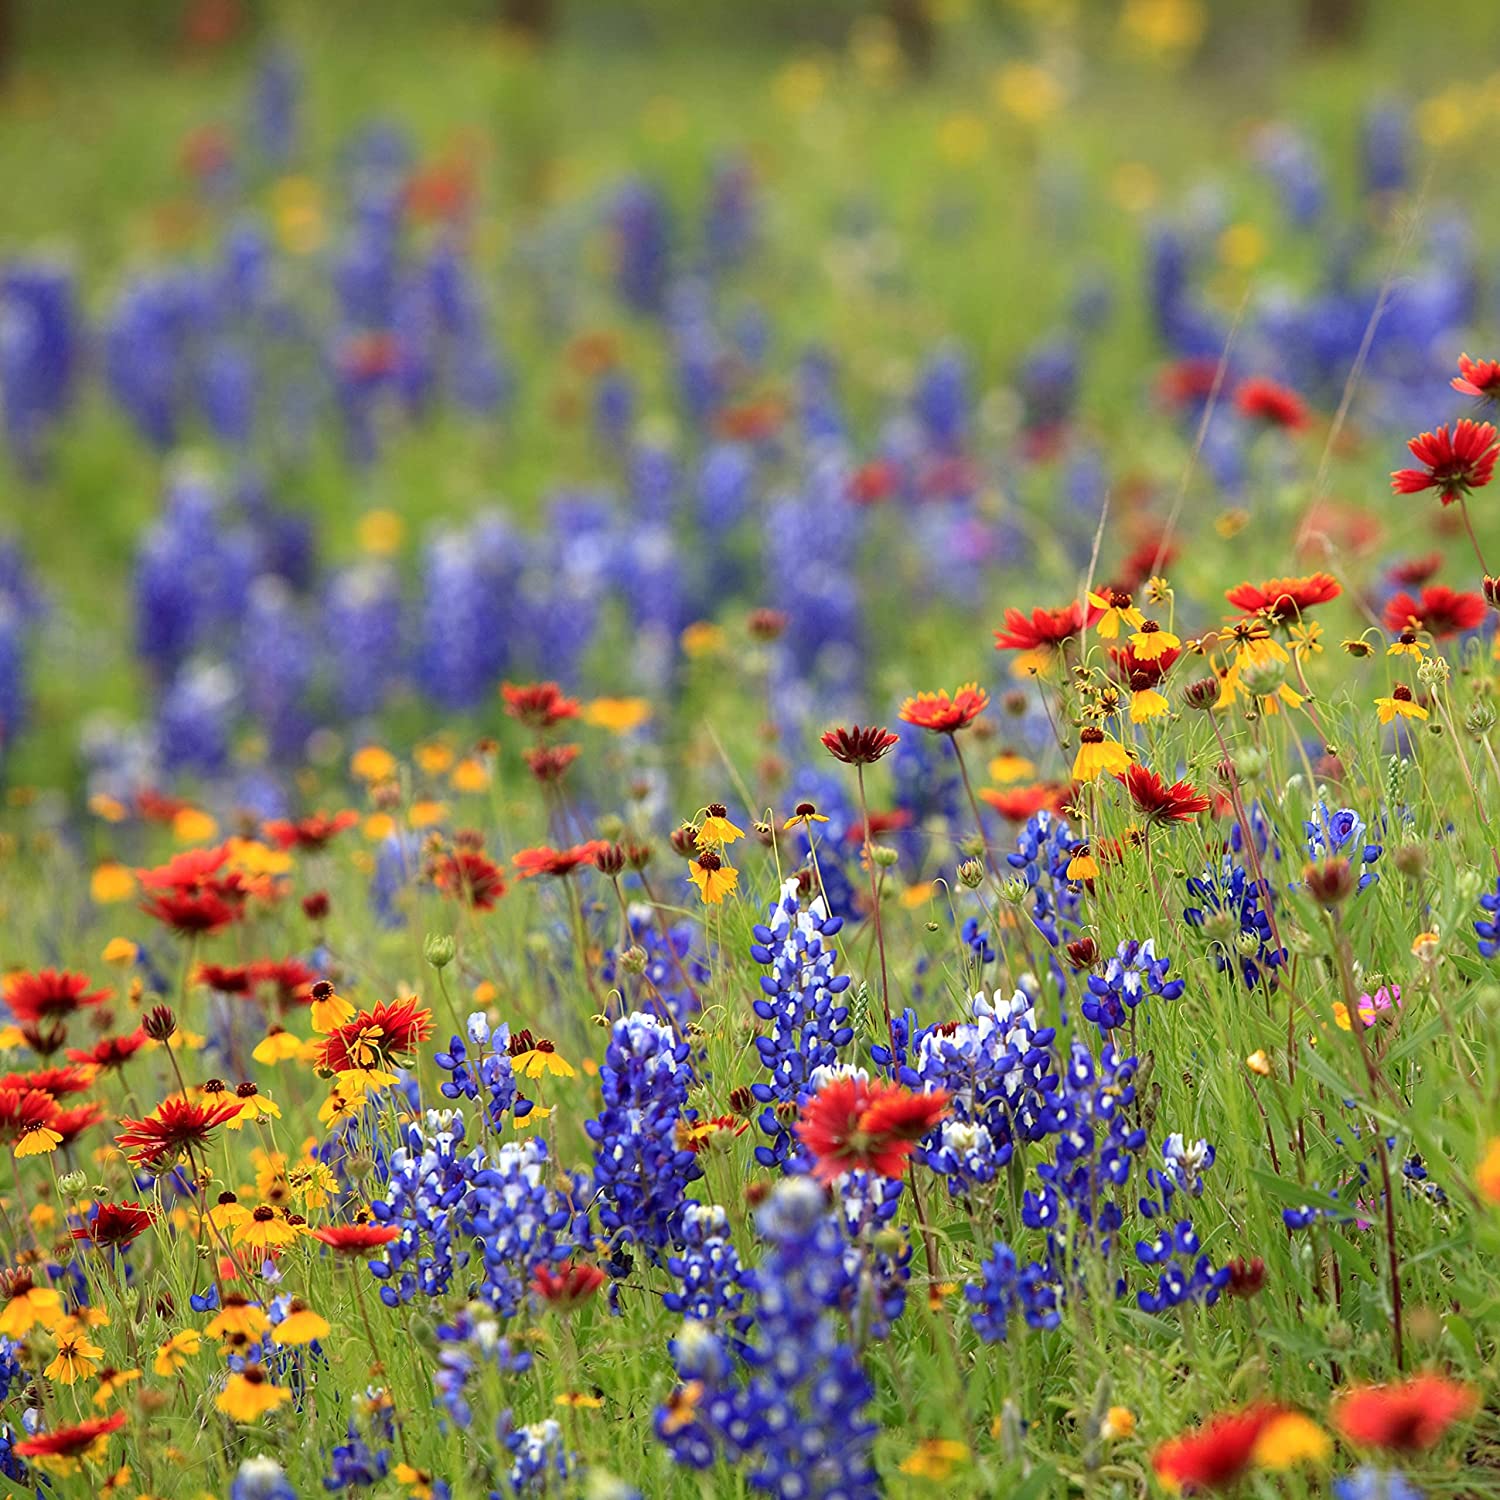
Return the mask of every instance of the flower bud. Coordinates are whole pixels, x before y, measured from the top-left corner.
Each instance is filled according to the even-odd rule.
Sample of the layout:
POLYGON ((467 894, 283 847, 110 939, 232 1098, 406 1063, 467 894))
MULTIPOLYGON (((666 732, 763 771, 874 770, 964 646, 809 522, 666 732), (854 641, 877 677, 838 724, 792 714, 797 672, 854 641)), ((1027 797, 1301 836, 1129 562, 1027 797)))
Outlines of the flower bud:
POLYGON ((1091 967, 1099 959, 1099 948, 1095 939, 1090 935, 1066 944, 1065 952, 1069 963, 1075 970, 1083 970, 1091 967))
POLYGON ((1469 706, 1464 717, 1464 725, 1468 735, 1477 740, 1482 739, 1494 728, 1497 718, 1496 709, 1492 703, 1483 699, 1476 699, 1469 706))
POLYGON ((177 1022, 174 1011, 167 1005, 157 1005, 146 1014, 142 1021, 142 1028, 150 1039, 163 1044, 177 1032, 177 1022))
POLYGON ((1500 609, 1500 580, 1487 574, 1482 578, 1482 591, 1484 599, 1489 606, 1496 609, 1500 609))
POLYGON ((1406 878, 1412 880, 1419 880, 1425 875, 1428 863, 1426 850, 1419 844, 1402 844, 1392 851, 1392 860, 1397 870, 1406 878))
POLYGON ((1285 663, 1271 657, 1242 668, 1240 680, 1246 691, 1256 698, 1268 697, 1276 694, 1286 681, 1287 669, 1285 663))
POLYGON ((619 843, 611 843, 598 853, 595 862, 599 871, 607 877, 613 879, 618 877, 625 869, 627 860, 624 848, 619 843))
POLYGON ((1215 677, 1210 676, 1197 679, 1187 684, 1182 691, 1182 700, 1188 708, 1201 711, 1212 709, 1220 695, 1220 684, 1215 677))
POLYGON ((1025 877, 1021 875, 1015 875, 1006 878, 1000 885, 1000 894, 1006 901, 1017 904, 1023 901, 1028 893, 1030 887, 1025 877))
POLYGON ((1246 745, 1236 748, 1231 754, 1236 773, 1242 782, 1254 782, 1266 769, 1268 758, 1266 752, 1259 747, 1246 745))
POLYGON ((898 850, 882 845, 872 845, 872 858, 877 867, 884 869, 890 869, 898 863, 900 856, 898 850))
POLYGON ((427 963, 435 969, 440 970, 451 964, 456 956, 456 942, 451 934, 430 934, 426 936, 424 947, 424 956, 427 963))
POLYGON ((632 870, 636 872, 644 871, 650 863, 654 852, 650 844, 642 843, 630 843, 625 846, 627 863, 632 870))
POLYGON ((83 1195, 88 1185, 87 1174, 81 1171, 75 1170, 63 1174, 58 1180, 58 1185, 63 1195, 69 1198, 76 1198, 83 1195))
POLYGON ((1355 878, 1348 860, 1337 857, 1320 862, 1309 863, 1304 870, 1304 881, 1310 893, 1319 904, 1330 908, 1341 904, 1353 894, 1355 889, 1355 878))
POLYGON ((1227 1267, 1229 1274, 1226 1290, 1230 1296, 1247 1300, 1255 1296, 1263 1289, 1266 1279, 1266 1267, 1263 1258, 1257 1256, 1248 1261, 1239 1257, 1232 1259, 1227 1267))
POLYGON ((621 953, 619 961, 621 969, 627 974, 638 975, 644 973, 649 961, 649 956, 644 948, 638 945, 632 945, 621 953))
POLYGON ((678 855, 684 858, 691 858, 698 850, 698 829, 693 823, 684 823, 674 830, 670 837, 671 846, 678 855))
POLYGON ((301 905, 304 914, 311 922, 322 922, 327 918, 330 908, 330 899, 326 891, 314 891, 303 897, 301 905))
POLYGON ((975 858, 971 858, 963 861, 958 867, 957 872, 960 883, 968 889, 976 889, 984 882, 985 872, 982 862, 975 858))

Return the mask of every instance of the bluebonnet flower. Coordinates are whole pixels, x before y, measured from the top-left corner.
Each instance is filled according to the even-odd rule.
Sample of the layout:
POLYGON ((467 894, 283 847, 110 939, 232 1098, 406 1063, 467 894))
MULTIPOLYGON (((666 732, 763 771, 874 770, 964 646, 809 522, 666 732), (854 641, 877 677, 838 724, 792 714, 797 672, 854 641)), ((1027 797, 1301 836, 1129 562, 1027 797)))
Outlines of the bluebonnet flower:
POLYGON ((671 222, 665 198, 657 188, 642 180, 633 180, 620 189, 613 202, 610 215, 615 241, 615 282, 618 295, 634 312, 657 316, 665 310, 667 286, 671 268, 671 222))
POLYGON ((662 930, 652 907, 643 903, 631 903, 626 912, 630 945, 644 951, 647 963, 638 977, 625 971, 620 964, 620 951, 613 946, 605 951, 600 975, 607 985, 617 988, 639 1008, 654 1001, 657 995, 680 1024, 698 1011, 697 988, 707 984, 710 971, 704 960, 693 952, 693 942, 699 931, 695 924, 681 922, 662 930))
POLYGON ((719 1458, 747 1466, 751 1488, 811 1500, 873 1500, 879 1490, 870 1452, 876 1427, 865 1412, 874 1391, 837 1311, 853 1287, 845 1237, 819 1186, 805 1176, 781 1181, 757 1213, 757 1229, 769 1245, 764 1262, 749 1275, 755 1302, 755 1339, 742 1364, 731 1359, 718 1335, 689 1321, 672 1344, 681 1387, 656 1416, 656 1432, 678 1463, 705 1470, 719 1458))
POLYGON ((401 1228, 402 1234, 367 1266, 382 1283, 379 1295, 388 1306, 397 1307, 416 1298, 445 1295, 460 1275, 471 1293, 503 1316, 514 1315, 536 1266, 566 1260, 579 1216, 571 1195, 559 1193, 543 1140, 507 1141, 491 1152, 479 1147, 464 1152, 463 1119, 456 1111, 428 1111, 424 1121, 406 1126, 403 1142, 389 1157, 384 1194, 370 1204, 376 1221, 401 1228))
POLYGON ((840 1052, 854 1040, 849 1007, 839 999, 849 987, 850 976, 835 973, 838 956, 831 940, 842 928, 841 919, 829 916, 822 897, 815 897, 804 910, 798 898, 798 881, 788 879, 765 922, 752 929, 751 957, 768 970, 759 980, 763 994, 752 1003, 757 1018, 772 1025, 769 1034, 757 1034, 755 1042, 762 1064, 772 1076, 751 1086, 752 1095, 763 1107, 758 1123, 772 1143, 756 1147, 756 1158, 764 1167, 786 1164, 796 1149, 788 1126, 802 1100, 816 1090, 815 1074, 840 1065, 840 1052))
POLYGON ((251 587, 243 623, 239 656, 245 708, 262 730, 272 759, 284 763, 298 760, 303 754, 312 722, 305 702, 314 674, 313 640, 292 594, 283 579, 263 574, 251 587))
POLYGON ((45 261, 11 262, 0 275, 0 403, 6 435, 21 472, 37 478, 44 468, 47 436, 71 405, 80 354, 80 332, 74 273, 64 265, 45 261))
POLYGON ((0 594, 0 765, 23 727, 27 717, 28 695, 26 668, 26 644, 20 612, 8 595, 0 594))
POLYGON ((1201 1243, 1190 1221, 1180 1219, 1171 1230, 1163 1228, 1152 1241, 1139 1241, 1136 1247, 1137 1257, 1144 1266, 1161 1267, 1155 1290, 1142 1290, 1137 1295, 1138 1306, 1146 1312, 1162 1312, 1191 1301, 1213 1306, 1229 1279, 1228 1267, 1214 1269, 1209 1255, 1202 1253, 1201 1243))
POLYGON ((296 1494, 279 1463, 269 1456, 262 1454, 242 1460, 232 1483, 229 1500, 297 1500, 296 1494))
POLYGON ((1360 148, 1364 191, 1372 195, 1383 195, 1402 191, 1408 183, 1411 145, 1409 120, 1405 110, 1394 102, 1375 105, 1366 111, 1361 126, 1360 148))
POLYGON ((1478 897, 1478 904, 1488 916, 1476 919, 1473 924, 1478 941, 1478 948, 1482 957, 1488 960, 1500 955, 1500 879, 1496 880, 1495 889, 1478 897))
POLYGON ((158 704, 155 719, 156 754, 164 770, 213 776, 222 773, 229 764, 234 712, 239 702, 236 681, 227 667, 205 662, 188 664, 171 683, 158 704))
POLYGON ((485 1096, 483 1110, 490 1127, 497 1131, 502 1129, 508 1115, 520 1120, 532 1111, 533 1103, 520 1097, 509 1051, 510 1031, 504 1023, 492 1028, 484 1013, 476 1011, 468 1017, 466 1030, 469 1044, 479 1050, 479 1056, 471 1058, 464 1040, 454 1035, 446 1051, 435 1054, 434 1063, 451 1077, 439 1086, 443 1096, 451 1100, 478 1100, 482 1089, 485 1096))
POLYGON ((1156 955, 1153 938, 1143 941, 1131 939, 1121 942, 1116 953, 1109 958, 1102 973, 1090 973, 1087 982, 1087 992, 1081 1004, 1082 1015, 1106 1033, 1124 1023, 1128 1014, 1149 994, 1168 1001, 1179 999, 1185 988, 1183 979, 1169 979, 1170 960, 1156 955))
POLYGON ((1275 971, 1286 961, 1286 950, 1276 943, 1268 911, 1269 894, 1262 882, 1252 877, 1232 854, 1224 854, 1218 872, 1208 867, 1201 877, 1190 877, 1185 885, 1197 904, 1184 909, 1184 918, 1190 925, 1204 929, 1213 941, 1211 950, 1219 972, 1237 970, 1247 988, 1255 988, 1263 979, 1268 986, 1275 987, 1275 971))
POLYGON ((745 158, 734 156, 720 160, 715 166, 703 223, 703 236, 707 260, 711 268, 721 272, 742 264, 754 249, 758 228, 759 215, 753 168, 745 158))
POLYGON ((467 1392, 470 1381, 492 1367, 502 1375, 521 1375, 532 1367, 532 1352, 502 1336, 500 1322, 483 1303, 469 1304, 435 1330, 439 1349, 434 1381, 436 1403, 453 1424, 463 1430, 471 1426, 473 1415, 467 1392))
POLYGON ((610 1235, 617 1254, 629 1243, 640 1243, 654 1260, 666 1247, 680 1243, 686 1186, 703 1174, 693 1151, 677 1146, 676 1128, 684 1113, 693 1075, 689 1061, 690 1047, 663 1019, 635 1011, 615 1022, 600 1073, 604 1108, 584 1126, 594 1145, 594 1190, 599 1222, 610 1235))
POLYGON ((1346 854, 1353 856, 1357 851, 1362 868, 1357 887, 1361 892, 1380 878, 1374 867, 1383 854, 1383 845, 1366 839, 1366 823, 1353 809, 1345 808, 1331 811, 1320 801, 1315 819, 1303 821, 1309 856, 1315 860, 1346 854))
POLYGON ((1286 124, 1273 124, 1260 128, 1252 143, 1252 152, 1259 166, 1277 187, 1286 216, 1297 228, 1308 228, 1323 214, 1327 198, 1326 174, 1322 163, 1306 137, 1286 124))
POLYGON ((568 1452, 560 1424, 550 1418, 510 1432, 505 1441, 513 1460, 507 1477, 512 1496, 543 1495, 559 1492, 559 1487, 574 1469, 577 1457, 568 1452))
POLYGON ((1333 1480, 1333 1494, 1336 1500, 1423 1500, 1424 1492, 1399 1471, 1378 1469, 1370 1466, 1364 1466, 1350 1474, 1333 1480))
POLYGON ((368 562, 339 571, 329 582, 323 606, 323 634, 331 659, 332 676, 342 711, 353 719, 376 714, 385 703, 401 665, 401 599, 396 571, 385 563, 368 562))
POLYGON ((669 1310, 704 1328, 714 1328, 723 1335, 742 1337, 752 1325, 752 1316, 744 1310, 746 1274, 730 1232, 727 1216, 721 1207, 689 1203, 684 1211, 681 1252, 668 1257, 667 1268, 678 1282, 678 1290, 663 1294, 663 1305, 669 1310))
POLYGON ((285 168, 295 150, 297 131, 297 109, 301 93, 301 73, 294 56, 281 46, 268 49, 257 70, 253 100, 253 121, 259 147, 268 165, 275 169, 285 168))
POLYGON ((998 1241, 981 1266, 981 1278, 965 1287, 965 1297, 975 1309, 971 1315, 971 1324, 986 1343, 1008 1342, 1012 1318, 1019 1314, 1030 1328, 1039 1329, 1055 1328, 1061 1321, 1062 1289, 1048 1279, 1046 1266, 1036 1260, 1021 1264, 1010 1246, 998 1241))
POLYGON ((323 1478, 323 1488, 330 1493, 346 1490, 362 1489, 377 1483, 387 1475, 390 1465, 389 1449, 373 1450, 359 1433, 355 1422, 351 1419, 347 1428, 347 1442, 334 1447, 331 1456, 331 1472, 323 1478))

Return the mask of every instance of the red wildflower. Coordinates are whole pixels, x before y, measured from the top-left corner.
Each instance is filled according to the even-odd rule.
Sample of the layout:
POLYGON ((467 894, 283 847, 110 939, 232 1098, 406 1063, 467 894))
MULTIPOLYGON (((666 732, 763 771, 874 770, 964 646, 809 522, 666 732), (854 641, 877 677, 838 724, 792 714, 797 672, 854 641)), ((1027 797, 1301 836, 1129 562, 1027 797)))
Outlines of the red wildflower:
POLYGON ((1210 807, 1210 799, 1184 780, 1168 785, 1163 778, 1139 763, 1134 763, 1119 777, 1136 808, 1150 823, 1159 824, 1190 821, 1210 807))
POLYGON ((1406 586, 1419 586, 1433 578, 1442 566, 1444 559, 1442 552, 1430 552, 1419 557, 1399 562, 1390 568, 1387 575, 1392 582, 1406 586))
POLYGON ((480 851, 465 848, 439 857, 431 869, 430 877, 437 888, 465 902, 477 911, 490 911, 506 892, 507 886, 503 872, 480 851))
POLYGON ((1331 1410, 1332 1421, 1343 1437, 1353 1444, 1413 1454, 1434 1447, 1454 1423, 1472 1413, 1479 1405, 1475 1391, 1437 1374, 1423 1373, 1398 1384, 1355 1388, 1339 1399, 1331 1410))
POLYGON ((149 1227, 155 1218, 153 1212, 132 1201, 118 1204, 102 1203, 83 1226, 72 1228, 71 1235, 74 1239, 86 1241, 97 1247, 123 1247, 128 1245, 149 1227))
POLYGON ((329 1225, 313 1230, 312 1236, 339 1254, 352 1257, 362 1256, 391 1243, 400 1236, 401 1231, 395 1227, 368 1223, 363 1224, 329 1225))
POLYGON ((49 1093, 35 1089, 20 1089, 0 1085, 0 1141, 14 1143, 33 1130, 43 1126, 50 1127, 58 1109, 55 1100, 49 1093))
POLYGON ((1295 392, 1270 379, 1258 377, 1244 380, 1235 392, 1235 403, 1242 416, 1291 431, 1304 429, 1310 421, 1308 410, 1301 397, 1295 392))
POLYGON ((579 754, 580 746, 571 743, 552 746, 538 746, 525 749, 523 757, 534 778, 541 783, 554 783, 561 780, 579 754))
POLYGON ((788 412, 787 403, 783 397, 770 393, 720 410, 715 419, 715 426, 720 435, 731 441, 748 442, 764 441, 772 437, 785 422, 788 412))
POLYGON ((968 727, 989 705, 989 695, 974 682, 960 686, 951 699, 946 691, 920 693, 906 700, 901 706, 900 717, 903 721, 936 733, 955 734, 958 730, 968 727))
POLYGON ((99 1004, 111 996, 110 989, 89 991, 90 979, 82 974, 47 969, 42 971, 15 973, 4 981, 3 997, 17 1024, 36 1024, 53 1017, 71 1014, 82 1008, 99 1004))
POLYGON ((1408 448, 1422 467, 1395 471, 1391 475, 1393 491, 1408 494, 1436 488, 1445 506, 1490 482, 1500 449, 1497 445, 1497 430, 1492 424, 1460 419, 1450 433, 1446 424, 1408 441, 1408 448))
POLYGON ((278 1009, 284 1012, 297 1005, 311 1004, 312 989, 321 977, 319 972, 293 956, 279 961, 263 960, 249 965, 253 987, 258 992, 269 991, 278 1009))
POLYGON ((606 1281, 604 1273, 595 1266, 568 1261, 561 1264, 555 1272, 544 1266, 538 1267, 531 1282, 531 1288, 549 1307, 565 1312, 589 1299, 606 1281))
POLYGON ((884 461, 877 460, 865 464, 856 470, 849 481, 848 497, 856 504, 867 506, 875 504, 886 499, 896 490, 897 474, 894 465, 884 461))
POLYGON ((187 801, 145 787, 135 795, 135 810, 143 820, 163 824, 171 824, 179 813, 190 807, 187 801))
POLYGON ((979 792, 980 798, 1007 819, 1022 824, 1042 809, 1059 815, 1072 794, 1071 783, 1039 782, 1026 786, 1000 789, 986 788, 979 792))
POLYGON ((1168 365, 1157 379, 1157 395, 1170 406, 1188 406, 1208 399, 1219 380, 1220 360, 1206 357, 1195 357, 1180 360, 1168 365))
POLYGON ((371 330, 350 334, 341 340, 337 353, 339 366, 351 380, 371 382, 393 375, 400 365, 400 347, 395 337, 385 331, 371 330))
POLYGON ((1156 687, 1168 673, 1181 654, 1180 648, 1167 648, 1159 657, 1149 660, 1138 659, 1132 644, 1123 648, 1111 647, 1110 652, 1117 678, 1135 692, 1145 691, 1156 687))
POLYGON ((862 726, 855 724, 852 728, 838 727, 826 731, 821 738, 822 744, 835 759, 850 765, 867 765, 878 761, 899 742, 899 736, 881 726, 862 726))
POLYGON ((582 867, 595 864, 598 856, 609 848, 608 841, 595 839, 559 851, 547 845, 521 851, 514 857, 514 863, 522 879, 545 876, 564 878, 582 867))
POLYGON ((861 844, 884 833, 895 832, 908 828, 912 821, 912 814, 907 810, 898 808, 886 812, 874 811, 869 814, 868 828, 862 820, 851 824, 845 835, 845 842, 852 846, 861 844))
POLYGON ((1160 1445, 1152 1457, 1153 1468, 1159 1480, 1170 1489, 1198 1492, 1228 1489, 1250 1468, 1258 1439, 1269 1424, 1285 1413, 1272 1404, 1257 1404, 1242 1410, 1225 1413, 1160 1445))
POLYGON ((1180 549, 1165 538, 1164 531, 1155 531, 1133 548, 1120 565, 1111 587, 1134 595, 1156 572, 1168 568, 1180 554, 1180 549))
POLYGON ((86 1130, 103 1122, 105 1115, 103 1107, 96 1103, 87 1103, 65 1108, 58 1108, 47 1123, 60 1137, 62 1146, 71 1145, 86 1130))
POLYGON ((17 1456, 33 1459, 45 1467, 56 1462, 60 1470, 82 1458, 100 1457, 109 1436, 126 1424, 127 1413, 119 1411, 108 1417, 89 1420, 69 1427, 56 1428, 15 1444, 12 1450, 17 1456))
POLYGON ((433 1033, 432 1015, 414 996, 377 1004, 372 1010, 359 1012, 351 1019, 328 1034, 320 1048, 318 1065, 333 1072, 358 1072, 384 1068, 410 1056, 420 1042, 429 1039, 433 1033))
POLYGON ((87 1092, 92 1086, 94 1079, 93 1067, 74 1065, 66 1067, 50 1067, 21 1072, 11 1072, 0 1078, 0 1089, 38 1090, 56 1098, 87 1092))
POLYGON ((359 820, 358 814, 351 810, 345 810, 331 816, 321 811, 296 821, 284 820, 272 820, 264 823, 264 832, 269 839, 285 850, 317 851, 323 848, 339 833, 356 825, 359 820))
POLYGON ((1460 376, 1451 380, 1451 387, 1460 393, 1483 399, 1494 400, 1500 399, 1500 361, 1484 359, 1472 360, 1465 354, 1460 354, 1458 361, 1460 376))
POLYGON ((1342 592, 1340 583, 1325 571, 1305 576, 1274 578, 1261 583, 1242 583, 1226 591, 1227 601, 1248 615, 1265 613, 1279 622, 1298 616, 1315 606, 1336 599, 1342 592))
POLYGON ((828 1080, 814 1097, 803 1105, 795 1132, 815 1158, 814 1176, 826 1183, 855 1168, 873 1171, 887 1177, 900 1177, 916 1143, 947 1114, 950 1095, 942 1089, 916 1095, 905 1087, 848 1075, 828 1080))
POLYGON ((231 903, 215 891, 207 890, 195 894, 171 893, 158 896, 143 904, 141 910, 179 934, 186 936, 205 936, 214 934, 237 921, 242 913, 242 906, 231 903))
POLYGON ((142 885, 152 890, 195 890, 208 885, 218 885, 222 883, 219 873, 228 861, 229 851, 227 846, 182 851, 162 866, 137 870, 136 874, 142 885))
POLYGON ((122 1128, 115 1138, 116 1144, 128 1151, 131 1160, 139 1165, 154 1166, 206 1145, 212 1130, 238 1115, 243 1105, 237 1098, 220 1096, 212 1100, 189 1099, 181 1095, 173 1095, 164 1100, 148 1116, 138 1120, 123 1118, 118 1122, 122 1128))
POLYGON ((201 964, 196 972, 195 979, 198 984, 227 995, 249 995, 256 982, 256 965, 225 966, 214 964, 201 964))
POLYGON ((1081 632, 1086 623, 1091 625, 1102 616, 1103 611, 1096 606, 1090 605, 1085 616, 1084 607, 1075 601, 1059 609, 1036 608, 1029 616, 1019 609, 1006 609, 1003 630, 995 631, 996 649, 1030 651, 1058 648, 1081 632))
POLYGON ((512 684, 508 681, 502 684, 501 693, 507 714, 533 729, 545 729, 565 720, 577 717, 580 707, 578 700, 566 698, 557 683, 552 681, 525 685, 512 684))
POLYGON ((121 1068, 127 1060, 145 1045, 147 1039, 143 1030, 138 1028, 132 1033, 100 1039, 91 1049, 69 1049, 66 1055, 71 1062, 95 1067, 102 1070, 121 1068))
POLYGON ((1383 620, 1388 629, 1399 632, 1410 629, 1423 629, 1437 639, 1444 639, 1479 626, 1485 617, 1486 605, 1482 594, 1475 592, 1457 592, 1441 584, 1423 587, 1419 601, 1404 591, 1394 595, 1387 604, 1383 620))

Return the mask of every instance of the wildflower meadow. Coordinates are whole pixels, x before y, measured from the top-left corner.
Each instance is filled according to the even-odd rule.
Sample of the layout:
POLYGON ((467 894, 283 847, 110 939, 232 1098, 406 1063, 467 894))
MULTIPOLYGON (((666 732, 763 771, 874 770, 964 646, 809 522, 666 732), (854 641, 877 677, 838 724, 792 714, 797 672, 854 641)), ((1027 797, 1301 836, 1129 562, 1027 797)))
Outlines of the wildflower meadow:
POLYGON ((699 0, 15 3, 0 19, 0 989, 0 1493, 54 1500, 489 1500, 1229 1495, 1387 1500, 1500 1496, 1500 251, 1500 18, 1492 4, 1190 0, 699 0))

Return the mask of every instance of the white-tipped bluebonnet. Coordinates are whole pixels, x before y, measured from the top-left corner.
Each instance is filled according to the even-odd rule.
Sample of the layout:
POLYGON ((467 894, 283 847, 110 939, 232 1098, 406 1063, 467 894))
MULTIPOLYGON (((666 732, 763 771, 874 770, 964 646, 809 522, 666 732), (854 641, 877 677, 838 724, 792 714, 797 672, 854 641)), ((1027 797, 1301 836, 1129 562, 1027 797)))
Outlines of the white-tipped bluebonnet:
POLYGON ((1121 941, 1115 954, 1109 958, 1102 973, 1091 973, 1088 978, 1086 992, 1080 1007, 1085 1018, 1094 1023, 1105 1033, 1124 1024, 1130 1013, 1149 995, 1168 1001, 1179 999, 1186 986, 1181 978, 1169 978, 1170 960, 1156 955, 1153 939, 1121 941))

